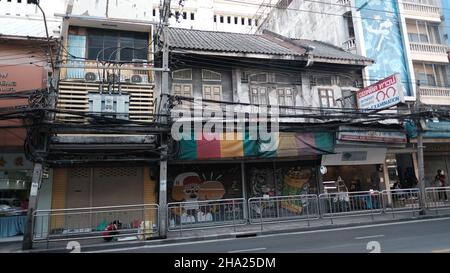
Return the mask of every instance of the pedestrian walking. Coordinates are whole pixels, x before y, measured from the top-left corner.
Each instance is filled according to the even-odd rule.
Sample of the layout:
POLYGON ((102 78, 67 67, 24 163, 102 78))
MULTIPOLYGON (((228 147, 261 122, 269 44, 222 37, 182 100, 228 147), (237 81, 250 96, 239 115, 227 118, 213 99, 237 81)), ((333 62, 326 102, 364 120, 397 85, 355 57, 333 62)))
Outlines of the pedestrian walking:
MULTIPOLYGON (((437 174, 435 178, 435 181, 438 185, 438 187, 446 187, 446 178, 445 174, 443 170, 439 170, 438 169, 437 174)), ((443 200, 448 201, 447 192, 446 194, 446 189, 442 190, 444 191, 439 191, 439 200, 445 199, 443 200)))

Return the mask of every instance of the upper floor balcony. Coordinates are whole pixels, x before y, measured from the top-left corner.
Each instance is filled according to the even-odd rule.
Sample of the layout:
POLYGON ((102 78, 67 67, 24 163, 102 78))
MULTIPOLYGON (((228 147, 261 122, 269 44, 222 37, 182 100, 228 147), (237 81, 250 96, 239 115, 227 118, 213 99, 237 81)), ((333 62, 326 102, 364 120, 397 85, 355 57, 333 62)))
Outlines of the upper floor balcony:
POLYGON ((448 63, 449 61, 448 57, 448 53, 449 48, 447 45, 435 44, 422 43, 410 42, 411 57, 415 61, 433 62, 442 63, 448 63))
POLYGON ((357 48, 356 43, 356 39, 353 37, 344 42, 342 46, 347 52, 350 52, 356 54, 356 50, 357 48))
POLYGON ((153 121, 154 105, 154 94, 153 73, 150 66, 147 62, 140 62, 117 64, 108 66, 101 62, 91 61, 68 60, 61 64, 58 98, 57 101, 57 109, 61 111, 55 116, 58 121, 73 123, 88 123, 90 118, 85 115, 94 113, 103 116, 128 120, 149 122, 153 121))
POLYGON ((429 1, 428 4, 420 3, 416 1, 412 0, 404 0, 403 3, 404 14, 406 18, 411 19, 422 20, 436 22, 442 22, 441 15, 441 8, 433 1, 429 1))
POLYGON ((345 7, 346 12, 351 11, 351 0, 337 0, 337 4, 341 5, 344 9, 345 7))
POLYGON ((425 86, 420 88, 421 100, 422 103, 433 105, 449 105, 450 107, 450 88, 446 87, 431 87, 425 86))

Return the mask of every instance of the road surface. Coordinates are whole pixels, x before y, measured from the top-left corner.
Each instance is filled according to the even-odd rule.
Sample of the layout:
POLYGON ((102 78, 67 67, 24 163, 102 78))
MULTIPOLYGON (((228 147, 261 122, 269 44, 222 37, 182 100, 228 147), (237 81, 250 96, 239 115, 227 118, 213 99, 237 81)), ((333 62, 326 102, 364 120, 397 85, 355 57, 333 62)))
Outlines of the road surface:
POLYGON ((219 239, 215 240, 154 245, 148 245, 139 247, 96 251, 97 252, 144 253, 368 253, 372 252, 391 253, 450 253, 450 218, 419 220, 404 222, 373 225, 369 226, 340 228, 325 230, 268 235, 245 238, 219 239))

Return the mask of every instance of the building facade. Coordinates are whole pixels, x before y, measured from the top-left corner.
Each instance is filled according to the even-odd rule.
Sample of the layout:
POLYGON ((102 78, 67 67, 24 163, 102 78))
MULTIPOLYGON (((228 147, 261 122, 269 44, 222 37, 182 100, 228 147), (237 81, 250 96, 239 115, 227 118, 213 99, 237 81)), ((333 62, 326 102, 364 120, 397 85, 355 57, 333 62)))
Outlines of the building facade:
POLYGON ((449 105, 448 78, 448 47, 446 25, 443 15, 445 10, 442 6, 440 1, 394 1, 377 2, 355 1, 337 1, 336 3, 328 1, 291 1, 290 5, 284 9, 280 8, 272 10, 271 14, 260 29, 268 29, 287 36, 292 37, 323 40, 345 49, 374 59, 376 64, 366 69, 365 80, 367 84, 375 82, 395 73, 401 73, 406 96, 413 100, 416 92, 416 81, 420 80, 421 84, 420 90, 423 103, 430 104, 449 105))
MULTIPOLYGON (((212 219, 226 219, 226 211, 210 210, 214 201, 219 204, 241 199, 246 200, 265 197, 317 194, 332 191, 339 176, 349 183, 360 179, 361 191, 390 189, 395 180, 388 170, 400 164, 405 168, 412 168, 413 162, 386 162, 386 158, 396 157, 406 147, 407 139, 400 126, 387 127, 382 124, 367 126, 341 127, 339 113, 343 109, 356 109, 354 97, 350 95, 359 89, 362 82, 364 67, 372 64, 372 60, 345 51, 327 43, 302 39, 291 39, 269 32, 259 35, 248 35, 170 28, 169 35, 172 62, 170 86, 173 104, 172 115, 175 127, 172 131, 172 137, 182 132, 182 139, 174 142, 176 154, 169 162, 168 173, 168 195, 170 228, 201 226, 212 219), (253 140, 249 131, 251 113, 260 114, 260 106, 269 107, 268 112, 274 115, 273 108, 279 108, 279 132, 273 132, 269 140, 264 141, 260 135, 253 140), (320 171, 320 166, 327 166, 329 171, 324 176, 320 171), (199 207, 188 207, 189 202, 199 202, 199 207), (196 111, 200 111, 204 116, 191 116, 196 111), (239 128, 239 114, 244 121, 239 128), (236 123, 237 127, 229 128, 225 126, 236 123), (223 114, 230 106, 232 113, 223 114), (214 124, 214 132, 208 129, 214 124), (332 187, 327 182, 334 181, 332 187), (315 113, 322 117, 317 119, 315 113)), ((245 202, 236 201, 237 211, 250 213, 250 219, 263 209, 256 204, 247 210, 245 202)), ((288 213, 301 213, 308 205, 289 203, 282 207, 288 213)), ((238 213, 237 220, 245 217, 238 213)), ((259 116, 255 119, 259 121, 265 120, 259 116)))
MULTIPOLYGON (((327 41, 346 50, 374 59, 376 64, 365 68, 364 81, 366 86, 374 83, 395 73, 400 73, 407 103, 411 105, 415 104, 417 92, 420 92, 420 100, 423 106, 428 111, 435 109, 447 109, 450 104, 448 41, 448 1, 416 1, 412 0, 402 1, 349 1, 290 1, 289 5, 284 8, 274 9, 259 29, 267 29, 290 37, 314 39, 327 41)), ((427 135, 425 153, 426 186, 436 186, 434 179, 438 167, 448 170, 448 160, 445 146, 448 142, 445 119, 438 124, 436 118, 430 127, 435 131, 427 135), (436 147, 442 147, 442 152, 437 151, 436 147), (438 126, 442 132, 436 132, 438 126)), ((412 162, 418 176, 417 156, 414 152, 415 146, 405 150, 405 152, 414 156, 405 158, 397 156, 396 160, 400 162, 412 162)), ((402 181, 404 169, 399 168, 396 173, 402 181)), ((411 143, 416 143, 415 134, 411 138, 411 143)))

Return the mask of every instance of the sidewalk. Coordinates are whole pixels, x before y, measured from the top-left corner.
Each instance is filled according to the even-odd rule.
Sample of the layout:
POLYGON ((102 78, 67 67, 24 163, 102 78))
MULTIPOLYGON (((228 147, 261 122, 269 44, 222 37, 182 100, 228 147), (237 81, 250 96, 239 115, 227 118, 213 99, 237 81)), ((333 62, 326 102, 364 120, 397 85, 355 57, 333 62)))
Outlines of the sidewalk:
POLYGON ((376 215, 372 216, 361 216, 345 217, 330 219, 322 219, 307 221, 303 221, 271 223, 263 223, 263 225, 257 223, 250 225, 245 225, 233 227, 214 228, 197 230, 175 230, 168 233, 168 239, 173 239, 188 238, 197 239, 209 236, 218 236, 230 234, 237 236, 252 236, 264 234, 271 234, 281 232, 289 232, 327 229, 339 227, 376 224, 406 220, 417 219, 419 218, 418 213, 407 212, 393 215, 389 214, 376 215))
POLYGON ((0 253, 9 253, 20 252, 22 247, 23 236, 14 236, 16 237, 0 238, 0 253))

